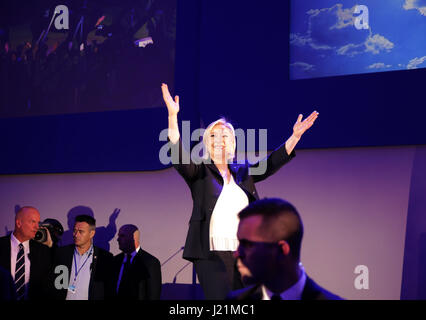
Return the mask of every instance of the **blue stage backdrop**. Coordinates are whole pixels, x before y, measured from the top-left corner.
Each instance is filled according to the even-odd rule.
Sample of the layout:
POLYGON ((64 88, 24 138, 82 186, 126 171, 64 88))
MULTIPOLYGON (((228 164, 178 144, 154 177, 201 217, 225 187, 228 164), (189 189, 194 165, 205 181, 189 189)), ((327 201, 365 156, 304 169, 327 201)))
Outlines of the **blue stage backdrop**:
MULTIPOLYGON (((426 131, 422 128, 426 113, 422 96, 426 69, 421 69, 421 55, 414 63, 418 69, 373 73, 363 67, 356 71, 343 61, 332 66, 322 65, 328 71, 311 79, 289 80, 295 63, 307 60, 291 60, 290 52, 297 38, 297 51, 300 56, 312 55, 312 46, 320 42, 308 42, 309 30, 305 29, 309 15, 305 10, 295 13, 291 10, 289 1, 230 1, 182 0, 177 2, 176 27, 175 81, 162 73, 160 66, 149 66, 152 88, 157 86, 159 94, 161 81, 170 82, 172 94, 179 94, 181 98, 180 120, 190 120, 192 130, 223 116, 234 122, 236 128, 268 129, 268 149, 273 149, 287 138, 299 113, 306 115, 316 109, 320 114, 317 124, 303 138, 297 148, 319 148, 426 144, 426 131), (297 30, 290 29, 296 24, 297 30)), ((167 113, 161 102, 161 96, 156 96, 156 103, 144 103, 142 94, 145 83, 140 81, 140 108, 124 107, 119 110, 85 113, 43 115, 35 117, 0 118, 0 173, 27 173, 155 170, 166 167, 159 162, 159 151, 164 142, 159 141, 159 132, 167 126, 167 113), (157 108, 146 108, 154 104, 158 104, 157 108)), ((410 46, 404 42, 397 42, 408 33, 404 28, 393 28, 384 33, 382 25, 393 24, 395 17, 392 13, 396 5, 405 14, 413 14, 418 28, 410 36, 414 42, 423 42, 425 16, 420 7, 408 9, 407 1, 401 0, 390 3, 380 2, 382 6, 389 5, 389 14, 377 11, 377 4, 369 6, 369 23, 372 32, 370 42, 364 43, 365 51, 357 53, 354 48, 340 49, 348 44, 337 43, 333 48, 353 55, 353 59, 371 60, 367 67, 376 63, 383 63, 385 67, 395 63, 386 59, 410 46), (380 51, 380 55, 375 55, 374 48, 380 51)), ((334 8, 326 18, 334 17, 339 22, 337 1, 324 1, 306 9, 313 15, 319 9, 334 8)), ((356 3, 346 3, 340 8, 345 15, 344 23, 353 25, 358 14, 351 11, 356 3)), ((97 88, 107 97, 121 91, 114 87, 97 88)), ((138 100, 138 77, 134 75, 133 82, 129 85, 138 100)), ((132 75, 133 61, 123 57, 119 62, 124 64, 132 75)), ((65 103, 71 103, 76 96, 65 94, 69 88, 63 88, 65 103)), ((0 36, 3 53, 6 34, 4 30, 0 36)), ((105 13, 105 31, 110 17, 105 13)), ((407 56, 404 63, 407 67, 411 61, 407 56)), ((62 102, 54 102, 59 111, 62 102)), ((145 2, 163 4, 160 0, 145 2)), ((118 78, 121 87, 125 78, 118 78)), ((2 80, 11 83, 9 77, 2 80)), ((373 1, 364 1, 367 6, 373 1)), ((330 56, 339 54, 331 51, 330 56)), ((52 9, 59 3, 52 3, 52 9)), ((349 55, 345 61, 352 61, 349 55)), ((106 104, 112 102, 104 98, 106 104)), ((328 43, 334 39, 327 38, 328 43)))

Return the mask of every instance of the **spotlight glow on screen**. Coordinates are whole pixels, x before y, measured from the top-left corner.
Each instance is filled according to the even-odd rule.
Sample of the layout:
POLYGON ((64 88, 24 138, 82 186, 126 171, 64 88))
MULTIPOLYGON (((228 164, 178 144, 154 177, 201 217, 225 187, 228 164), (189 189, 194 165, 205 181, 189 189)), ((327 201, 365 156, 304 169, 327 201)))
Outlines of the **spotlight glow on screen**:
POLYGON ((408 70, 420 68, 426 68, 426 44, 425 40, 426 26, 426 0, 372 0, 350 1, 321 0, 309 1, 291 0, 290 52, 290 80, 301 79, 401 70, 408 70))

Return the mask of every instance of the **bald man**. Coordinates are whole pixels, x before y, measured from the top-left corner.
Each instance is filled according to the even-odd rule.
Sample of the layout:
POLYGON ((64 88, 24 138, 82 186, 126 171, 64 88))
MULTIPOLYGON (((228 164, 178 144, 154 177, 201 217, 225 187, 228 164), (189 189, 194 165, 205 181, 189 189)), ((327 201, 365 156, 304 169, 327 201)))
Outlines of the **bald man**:
POLYGON ((51 263, 51 253, 49 247, 33 240, 34 237, 39 227, 40 217, 39 211, 35 207, 26 206, 19 209, 15 217, 15 228, 11 235, 0 238, 0 265, 10 272, 15 284, 16 296, 18 300, 38 300, 48 298, 48 289, 46 285, 46 280, 49 274, 51 263))
POLYGON ((122 226, 119 231, 117 240, 121 253, 114 257, 114 278, 116 286, 116 295, 118 299, 133 300, 159 300, 161 295, 161 287, 162 283, 161 272, 161 266, 159 260, 144 250, 140 246, 140 232, 136 226, 131 224, 127 224, 122 226))
POLYGON ((236 255, 237 259, 237 265, 241 274, 247 276, 246 284, 250 283, 254 285, 232 292, 228 295, 228 299, 244 300, 248 299, 257 300, 337 300, 341 298, 322 288, 307 276, 300 262, 300 256, 303 233, 303 226, 302 221, 295 207, 288 202, 277 198, 264 199, 253 202, 239 213, 239 224, 237 234, 239 245, 236 255))

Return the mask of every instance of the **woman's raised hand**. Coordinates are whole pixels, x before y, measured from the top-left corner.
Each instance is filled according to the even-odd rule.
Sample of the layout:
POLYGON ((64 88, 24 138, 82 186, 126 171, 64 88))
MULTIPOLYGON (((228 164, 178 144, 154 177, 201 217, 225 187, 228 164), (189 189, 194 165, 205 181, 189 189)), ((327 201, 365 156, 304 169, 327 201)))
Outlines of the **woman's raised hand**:
POLYGON ((304 121, 302 121, 303 115, 301 114, 299 115, 297 120, 294 126, 293 127, 293 132, 294 136, 295 136, 300 139, 300 138, 313 124, 317 118, 319 114, 317 111, 313 111, 304 121))
POLYGON ((175 97, 174 101, 172 97, 170 94, 167 84, 162 83, 161 89, 162 89, 163 98, 166 104, 168 110, 169 116, 173 116, 178 114, 179 110, 179 96, 175 96, 175 97))

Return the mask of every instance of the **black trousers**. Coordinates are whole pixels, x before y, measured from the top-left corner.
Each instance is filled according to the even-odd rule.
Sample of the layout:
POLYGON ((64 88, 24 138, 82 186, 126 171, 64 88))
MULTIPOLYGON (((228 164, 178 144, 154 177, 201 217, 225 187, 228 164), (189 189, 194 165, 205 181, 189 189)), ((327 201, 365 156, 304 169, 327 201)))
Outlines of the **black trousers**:
POLYGON ((204 260, 195 260, 194 263, 195 269, 206 300, 224 300, 228 293, 232 290, 243 288, 241 277, 236 265, 236 259, 235 259, 232 251, 210 251, 208 259, 204 260))

